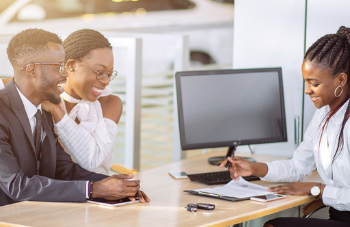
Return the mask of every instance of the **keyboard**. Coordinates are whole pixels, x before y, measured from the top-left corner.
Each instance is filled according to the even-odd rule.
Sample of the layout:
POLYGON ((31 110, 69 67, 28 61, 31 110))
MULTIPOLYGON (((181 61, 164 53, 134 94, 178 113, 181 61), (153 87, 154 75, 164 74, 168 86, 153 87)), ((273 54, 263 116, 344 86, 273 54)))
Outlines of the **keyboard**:
MULTIPOLYGON (((187 175, 190 180, 195 181, 206 184, 211 185, 219 184, 223 184, 227 183, 232 180, 230 175, 229 171, 221 171, 219 172, 211 172, 195 174, 189 174, 187 175)), ((260 180, 260 178, 252 175, 250 176, 243 177, 245 180, 250 181, 260 180)))

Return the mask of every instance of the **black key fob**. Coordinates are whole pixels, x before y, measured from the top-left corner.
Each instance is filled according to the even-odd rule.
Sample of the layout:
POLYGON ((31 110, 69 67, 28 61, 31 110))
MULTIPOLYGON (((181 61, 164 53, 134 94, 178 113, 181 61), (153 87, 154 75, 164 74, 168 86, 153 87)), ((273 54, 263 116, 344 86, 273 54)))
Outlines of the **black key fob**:
POLYGON ((209 210, 213 210, 215 209, 215 205, 213 204, 201 203, 197 203, 197 208, 200 209, 209 210))
POLYGON ((184 208, 188 209, 186 210, 192 212, 197 212, 197 204, 195 203, 191 203, 189 204, 184 208))

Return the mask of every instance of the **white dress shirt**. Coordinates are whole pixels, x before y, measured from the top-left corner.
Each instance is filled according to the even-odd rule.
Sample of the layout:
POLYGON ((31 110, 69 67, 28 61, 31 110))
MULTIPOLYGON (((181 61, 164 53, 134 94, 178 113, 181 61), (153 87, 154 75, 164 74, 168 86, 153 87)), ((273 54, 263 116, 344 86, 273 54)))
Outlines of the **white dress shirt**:
MULTIPOLYGON (((41 110, 39 111, 42 112, 40 103, 37 107, 26 98, 16 86, 16 88, 19 94, 25 109, 26 113, 27 116, 30 123, 31 129, 33 135, 34 137, 34 132, 36 125, 36 120, 35 115, 37 112, 37 110, 41 110)), ((44 130, 43 132, 43 129, 41 129, 42 131, 41 136, 42 134, 41 141, 45 138, 46 134, 44 130)))
POLYGON ((5 87, 3 82, 0 78, 0 90, 4 88, 5 87))
POLYGON ((345 112, 349 102, 349 99, 330 119, 327 126, 324 131, 320 142, 321 132, 325 117, 330 110, 328 105, 317 110, 312 119, 305 133, 304 140, 295 151, 291 160, 283 160, 267 163, 268 167, 268 174, 261 180, 286 182, 301 181, 305 176, 310 174, 316 168, 326 187, 325 188, 322 197, 324 204, 332 207, 340 211, 350 211, 350 130, 350 122, 348 121, 344 127, 343 136, 344 142, 343 147, 339 152, 332 165, 333 157, 336 151, 338 143, 338 139, 345 112))

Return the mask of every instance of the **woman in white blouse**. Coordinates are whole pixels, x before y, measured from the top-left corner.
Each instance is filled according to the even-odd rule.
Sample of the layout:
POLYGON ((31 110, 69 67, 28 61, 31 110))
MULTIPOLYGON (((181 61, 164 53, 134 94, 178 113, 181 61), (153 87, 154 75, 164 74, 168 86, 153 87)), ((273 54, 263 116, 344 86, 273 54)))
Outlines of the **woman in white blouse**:
POLYGON ((108 86, 110 82, 118 74, 113 69, 114 62, 111 45, 105 37, 100 33, 96 31, 88 29, 85 29, 74 32, 65 39, 63 43, 65 54, 66 68, 69 74, 64 89, 66 91, 61 94, 62 101, 60 106, 51 104, 47 102, 42 105, 45 110, 51 112, 55 122, 55 128, 59 137, 61 144, 74 160, 84 168, 99 173, 108 174, 111 164, 113 149, 113 143, 118 130, 117 125, 122 112, 122 102, 119 97, 111 94, 111 90, 108 86))
MULTIPOLYGON (((267 181, 295 182, 268 188, 272 192, 283 194, 287 193, 293 195, 312 195, 323 200, 324 204, 330 206, 330 220, 291 218, 277 218, 266 223, 264 227, 313 226, 350 226, 350 125, 348 121, 350 113, 350 105, 349 101, 350 93, 350 28, 340 27, 337 33, 323 36, 312 45, 305 54, 302 66, 302 74, 306 84, 305 93, 309 95, 317 110, 304 136, 304 140, 296 150, 292 159, 265 163, 253 163, 240 158, 228 158, 231 164, 229 168, 232 179, 236 180, 240 176, 256 175, 267 181), (323 182, 298 182, 311 173, 316 168, 323 182)), ((226 160, 221 166, 225 166, 226 160)))

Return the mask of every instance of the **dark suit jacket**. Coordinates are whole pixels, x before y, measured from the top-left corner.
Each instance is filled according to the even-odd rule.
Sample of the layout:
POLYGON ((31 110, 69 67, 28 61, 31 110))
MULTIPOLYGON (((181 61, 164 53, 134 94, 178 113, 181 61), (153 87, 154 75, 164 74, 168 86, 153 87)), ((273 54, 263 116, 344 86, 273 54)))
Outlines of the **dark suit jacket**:
POLYGON ((46 132, 46 136, 42 144, 40 167, 39 174, 37 174, 37 163, 34 151, 34 143, 29 121, 23 105, 13 80, 2 90, 0 90, 0 205, 4 205, 16 202, 28 200, 37 201, 86 201, 86 180, 100 180, 106 178, 107 176, 91 172, 84 169, 72 161, 70 157, 63 149, 57 141, 57 137, 53 131, 53 122, 51 114, 44 111, 43 122, 43 128, 46 132))

